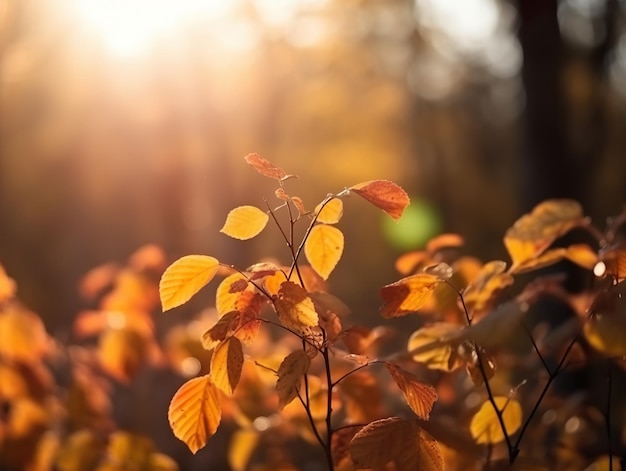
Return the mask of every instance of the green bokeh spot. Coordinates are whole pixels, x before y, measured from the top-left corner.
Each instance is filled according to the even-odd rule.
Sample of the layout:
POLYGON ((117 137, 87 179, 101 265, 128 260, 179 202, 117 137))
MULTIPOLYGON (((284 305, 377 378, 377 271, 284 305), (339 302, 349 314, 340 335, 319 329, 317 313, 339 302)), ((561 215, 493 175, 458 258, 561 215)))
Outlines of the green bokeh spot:
POLYGON ((427 241, 436 235, 442 232, 442 222, 439 213, 434 206, 424 200, 417 198, 411 198, 411 203, 404 212, 402 218, 397 222, 385 215, 382 226, 383 232, 388 242, 395 248, 402 250, 409 250, 423 247, 427 241))

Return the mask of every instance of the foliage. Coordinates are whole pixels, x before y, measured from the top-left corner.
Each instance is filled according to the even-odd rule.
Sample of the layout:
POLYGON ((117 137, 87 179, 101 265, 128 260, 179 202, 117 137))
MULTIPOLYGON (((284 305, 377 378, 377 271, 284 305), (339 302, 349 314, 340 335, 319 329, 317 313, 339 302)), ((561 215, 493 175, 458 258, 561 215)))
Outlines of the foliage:
POLYGON ((150 245, 135 252, 124 267, 109 263, 91 270, 80 283, 81 294, 97 307, 77 314, 72 344, 61 343, 49 336, 41 319, 18 302, 15 282, 0 268, 0 397, 4 412, 0 420, 0 469, 50 470, 177 470, 176 462, 158 451, 151 439, 117 425, 111 413, 111 387, 132 384, 145 368, 171 369, 188 378, 172 397, 167 414, 172 431, 195 455, 223 430, 229 441, 224 454, 232 470, 295 469, 300 462, 295 450, 322 449, 318 462, 331 470, 382 469, 388 470, 617 469, 617 460, 626 450, 620 431, 626 423, 626 411, 618 400, 626 383, 624 303, 622 297, 626 251, 623 234, 626 211, 614 218, 603 232, 594 226, 574 200, 547 200, 522 217, 506 233, 503 241, 512 263, 496 260, 484 263, 463 253, 463 237, 446 233, 431 240, 424 249, 402 255, 395 263, 401 277, 380 288, 382 325, 371 328, 351 322, 351 309, 329 291, 329 281, 346 248, 340 225, 349 196, 357 195, 398 221, 410 201, 402 188, 388 180, 367 181, 326 196, 317 206, 310 206, 286 187, 296 178, 255 153, 244 158, 253 169, 276 183, 276 207, 265 201, 265 210, 249 204, 232 209, 220 231, 233 239, 247 240, 274 226, 287 247, 288 264, 271 258, 241 269, 208 255, 186 255, 167 266, 162 250, 150 245), (172 328, 160 342, 152 315, 160 301, 162 312, 185 305, 216 277, 215 305, 190 324, 172 328), (574 266, 587 279, 583 289, 567 291, 565 278, 574 266), (547 299, 567 308, 567 314, 557 319, 542 307, 547 299), (588 375, 589 387, 571 387, 572 375, 588 375), (68 371, 69 381, 58 379, 59 364, 68 371))

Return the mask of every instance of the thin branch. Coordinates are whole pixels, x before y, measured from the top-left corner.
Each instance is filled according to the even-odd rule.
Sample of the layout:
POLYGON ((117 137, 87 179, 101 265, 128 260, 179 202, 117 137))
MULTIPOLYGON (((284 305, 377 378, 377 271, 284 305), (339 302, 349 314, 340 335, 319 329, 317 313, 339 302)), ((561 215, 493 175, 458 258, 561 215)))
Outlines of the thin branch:
POLYGON ((526 325, 522 322, 522 325, 527 333, 530 340, 536 353, 548 374, 550 375, 552 374, 550 369, 548 365, 540 351, 532 335, 532 334, 526 325))
POLYGON ((332 388, 336 387, 338 384, 348 377, 354 373, 358 371, 374 364, 384 363, 383 361, 379 360, 372 360, 374 361, 370 361, 365 364, 361 365, 350 371, 346 373, 332 383, 332 388))
POLYGON ((323 439, 319 432, 315 423, 315 419, 313 417, 310 409, 302 397, 298 390, 297 396, 305 410, 312 430, 315 436, 321 447, 325 449, 325 444, 323 439))

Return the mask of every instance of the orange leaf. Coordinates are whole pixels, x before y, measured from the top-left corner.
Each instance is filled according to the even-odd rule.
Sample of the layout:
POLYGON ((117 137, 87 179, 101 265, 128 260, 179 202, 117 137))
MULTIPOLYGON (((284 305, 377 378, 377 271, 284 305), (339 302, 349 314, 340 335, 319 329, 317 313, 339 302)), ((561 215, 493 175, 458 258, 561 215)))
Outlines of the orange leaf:
POLYGON ((245 161, 250 165, 262 175, 273 179, 280 180, 284 178, 288 174, 284 171, 256 153, 251 153, 244 157, 245 161))
POLYGON ((419 418, 424 420, 428 420, 430 413, 434 404, 437 399, 437 394, 435 389, 430 385, 422 382, 414 375, 391 363, 385 362, 385 366, 392 377, 394 381, 401 391, 408 405, 419 418))
POLYGON ((281 410, 295 398, 299 389, 303 376, 307 373, 310 366, 311 360, 303 350, 296 350, 288 355, 281 363, 278 370, 278 379, 276 385, 279 401, 279 406, 281 410))
POLYGON ((240 206, 230 211, 224 225, 219 231, 233 238, 241 240, 247 240, 252 238, 259 234, 265 227, 269 219, 268 214, 254 206, 244 205, 246 206, 240 206))
POLYGON ((239 311, 232 311, 222 316, 217 322, 217 323, 202 334, 202 345, 207 350, 213 350, 219 343, 232 335, 240 325, 241 315, 239 311))
POLYGON ((16 289, 16 284, 14 280, 8 276, 0 264, 0 304, 10 299, 15 295, 16 289))
POLYGON ((511 273, 520 273, 538 269, 555 263, 563 259, 567 259, 576 264, 591 271, 598 261, 597 254, 587 244, 575 244, 565 248, 557 248, 549 250, 534 258, 529 259, 513 267, 511 273))
POLYGON ((439 445, 430 435, 419 426, 416 420, 407 420, 396 417, 391 417, 372 422, 361 429, 355 435, 351 443, 351 456, 355 469, 374 468, 380 468, 393 461, 399 470, 442 471, 444 467, 443 455, 439 445))
POLYGON ((213 384, 209 375, 201 376, 188 381, 180 387, 173 397, 169 406, 168 415, 169 423, 175 436, 186 444, 194 455, 201 448, 205 446, 209 438, 215 434, 221 420, 220 393, 217 387, 213 384))
POLYGON ((605 273, 614 277, 617 282, 620 282, 626 278, 626 242, 623 242, 615 246, 602 251, 601 256, 602 261, 605 267, 605 273))
POLYGON ((399 220, 406 207, 410 204, 410 200, 406 192, 399 186, 391 181, 381 180, 374 180, 357 184, 349 189, 384 211, 395 220, 399 220))
POLYGON ((531 213, 527 213, 519 219, 515 223, 506 233, 504 237, 504 243, 515 266, 539 255, 546 249, 558 238, 583 221, 583 212, 581 206, 575 200, 561 199, 545 200, 535 207, 531 213))
POLYGON ((328 279, 329 275, 333 271, 341 257, 344 246, 344 237, 342 232, 335 227, 329 225, 321 224, 313 227, 305 243, 304 249, 307 259, 313 268, 324 280, 328 279))
POLYGON ((433 255, 438 252, 445 249, 450 248, 456 248, 464 245, 464 241, 461 235, 451 233, 447 233, 445 234, 441 234, 429 240, 426 246, 426 250, 429 254, 433 255))
POLYGON ((436 369, 446 371, 451 371, 459 367, 463 364, 456 350, 447 340, 455 338, 461 335, 463 328, 459 325, 447 323, 435 323, 416 330, 409 338, 407 349, 412 354, 414 361, 424 364, 428 369, 436 369))
POLYGON ((185 303, 202 288, 211 281, 217 272, 219 265, 218 260, 210 256, 198 255, 189 255, 181 258, 176 261, 166 269, 161 278, 159 286, 159 292, 162 308, 164 312, 185 303))
MULTIPOLYGON (((475 441, 480 444, 497 444, 505 439, 498 416, 490 401, 485 401, 481 407, 474 416, 470 424, 470 432, 475 441)), ((494 401, 501 413, 501 417, 508 435, 514 434, 519 428, 522 422, 522 408, 517 400, 503 396, 495 396, 494 401)))
POLYGON ((428 300, 433 293, 435 288, 441 281, 440 279, 435 276, 427 274, 418 274, 403 278, 398 281, 383 287, 380 292, 383 302, 381 309, 382 316, 388 318, 398 317, 419 310, 428 300))
POLYGON ((315 212, 317 215, 317 222, 327 224, 335 224, 339 222, 343 214, 343 201, 338 198, 334 198, 329 201, 322 207, 322 202, 315 208, 315 212))
POLYGON ((468 310, 480 313, 491 307, 497 295, 505 288, 513 284, 514 280, 510 274, 505 272, 506 268, 506 263, 502 261, 492 261, 485 264, 467 287, 463 291, 463 299, 468 310))
POLYGON ((218 345, 215 349, 211 358, 210 375, 215 386, 226 394, 231 396, 238 383, 241 375, 244 360, 241 342, 237 337, 230 337, 218 345))
POLYGON ((281 284, 277 295, 274 300, 274 307, 281 323, 285 326, 297 332, 303 332, 308 328, 318 324, 318 316, 313 302, 305 289, 290 281, 286 281, 281 284))
POLYGON ((142 335, 131 329, 126 328, 124 329, 111 329, 107 331, 100 337, 98 355, 101 366, 105 371, 120 382, 127 383, 133 378, 138 371, 144 364, 147 358, 148 345, 146 340, 142 335))
POLYGON ((46 332, 45 327, 39 316, 25 309, 20 308, 16 305, 10 305, 0 312, 0 356, 7 360, 20 362, 31 363, 40 361, 47 351, 49 338, 46 332))

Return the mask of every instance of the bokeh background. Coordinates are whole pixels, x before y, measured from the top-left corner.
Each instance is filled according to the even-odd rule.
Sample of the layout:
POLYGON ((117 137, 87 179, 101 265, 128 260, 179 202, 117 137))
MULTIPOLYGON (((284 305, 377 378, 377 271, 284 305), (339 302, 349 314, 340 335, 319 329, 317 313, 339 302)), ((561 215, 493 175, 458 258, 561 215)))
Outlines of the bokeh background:
POLYGON ((263 197, 273 198, 273 185, 246 165, 242 157, 254 151, 301 178, 287 184, 311 208, 327 194, 368 179, 390 179, 405 187, 414 204, 399 225, 355 197, 348 200, 342 226, 347 242, 344 257, 331 280, 331 288, 364 319, 377 319, 379 286, 397 279, 392 262, 401 252, 421 246, 429 236, 442 231, 463 233, 468 251, 485 259, 506 257, 501 242, 503 233, 519 215, 546 197, 576 197, 598 224, 620 211, 626 199, 626 2, 619 0, 190 0, 182 1, 114 0, 0 0, 0 262, 18 283, 20 298, 44 318, 50 332, 64 339, 81 304, 76 283, 87 270, 107 261, 122 261, 143 243, 162 245, 171 260, 189 253, 202 253, 244 267, 267 255, 287 256, 277 231, 270 228, 257 241, 235 242, 218 233, 228 211, 239 204, 263 205, 263 197))

